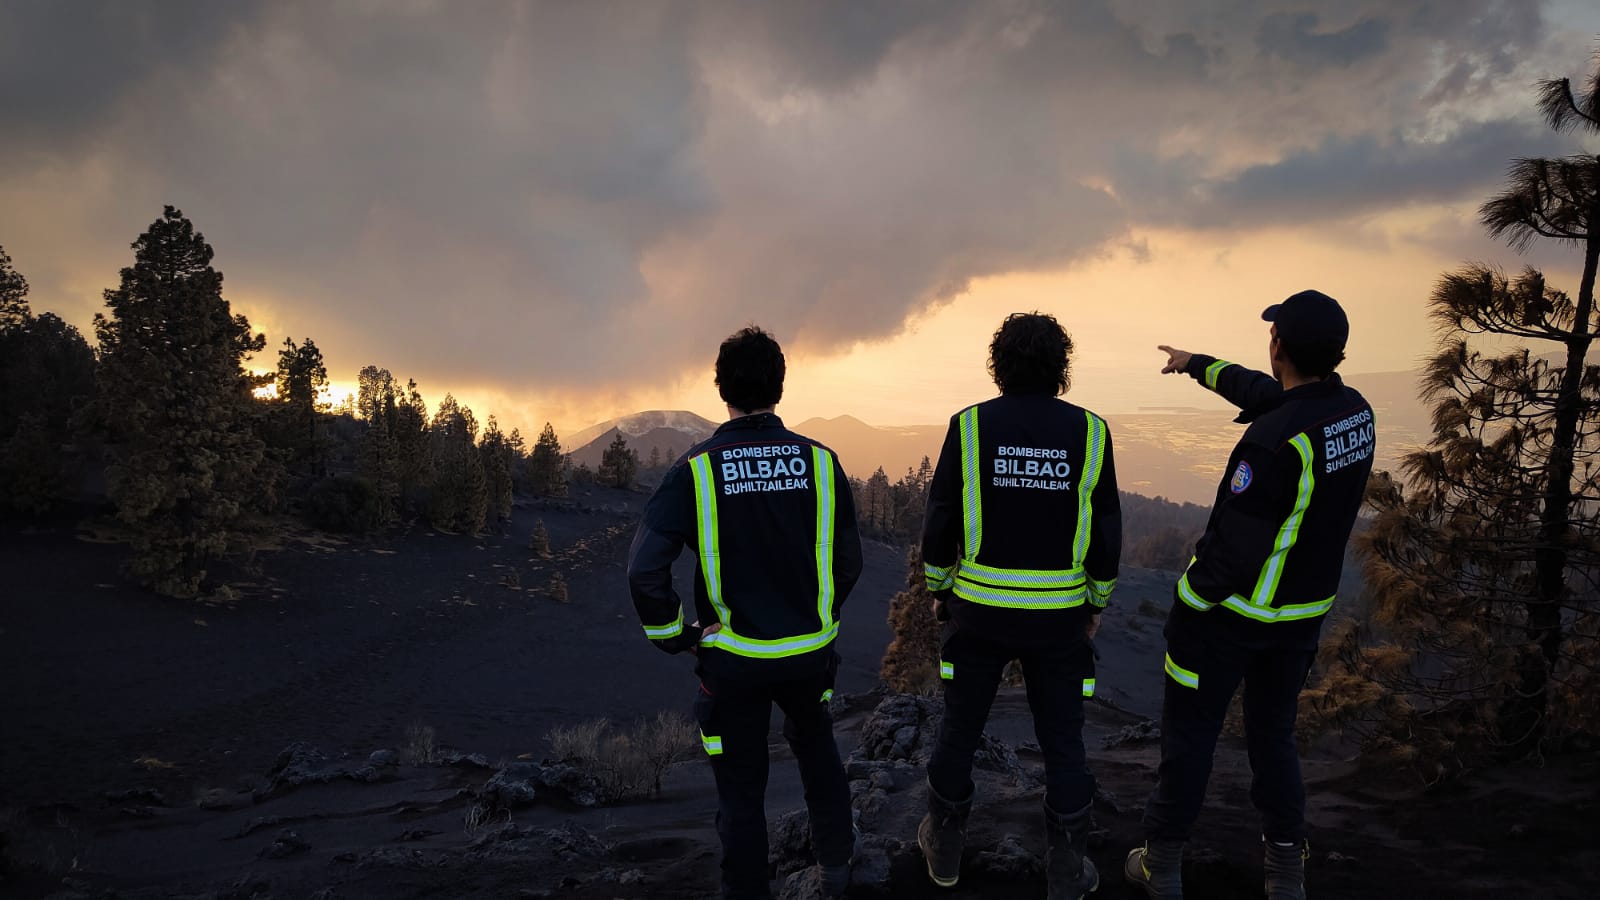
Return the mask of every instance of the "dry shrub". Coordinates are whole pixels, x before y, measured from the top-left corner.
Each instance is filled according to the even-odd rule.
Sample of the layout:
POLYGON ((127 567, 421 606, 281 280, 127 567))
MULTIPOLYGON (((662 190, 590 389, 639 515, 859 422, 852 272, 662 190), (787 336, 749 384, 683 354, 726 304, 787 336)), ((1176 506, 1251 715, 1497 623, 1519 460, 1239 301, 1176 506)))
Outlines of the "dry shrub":
POLYGON ((603 718, 568 727, 553 727, 546 736, 551 745, 551 760, 579 767, 595 776, 601 787, 601 800, 608 803, 636 797, 653 797, 660 793, 663 775, 672 765, 692 758, 699 746, 697 727, 687 717, 663 711, 652 718, 638 720, 629 728, 619 728, 603 718))
POLYGON ((549 533, 542 519, 537 520, 530 537, 529 550, 540 558, 549 558, 551 554, 551 542, 549 533))
POLYGON ((436 763, 439 759, 435 731, 433 727, 416 722, 407 727, 406 735, 399 752, 401 762, 405 765, 424 765, 436 763))
POLYGON ((555 572, 550 579, 546 591, 547 596, 552 600, 559 603, 569 603, 569 597, 568 590, 565 578, 560 572, 555 572))
POLYGON ((920 547, 913 546, 907 557, 907 589, 897 594, 891 599, 888 619, 894 636, 885 653, 880 668, 880 678, 895 692, 928 694, 935 691, 939 684, 938 664, 942 644, 941 628, 932 611, 934 597, 927 589, 920 547))

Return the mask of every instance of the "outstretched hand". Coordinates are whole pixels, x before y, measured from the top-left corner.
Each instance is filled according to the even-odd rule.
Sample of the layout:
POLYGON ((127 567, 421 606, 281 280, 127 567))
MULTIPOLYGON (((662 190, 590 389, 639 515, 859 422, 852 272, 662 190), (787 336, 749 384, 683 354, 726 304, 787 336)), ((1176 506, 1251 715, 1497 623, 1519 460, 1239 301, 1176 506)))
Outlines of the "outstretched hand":
POLYGON ((1166 345, 1158 345, 1158 349, 1167 353, 1170 358, 1160 372, 1163 374, 1184 373, 1193 355, 1188 351, 1182 350, 1166 345))

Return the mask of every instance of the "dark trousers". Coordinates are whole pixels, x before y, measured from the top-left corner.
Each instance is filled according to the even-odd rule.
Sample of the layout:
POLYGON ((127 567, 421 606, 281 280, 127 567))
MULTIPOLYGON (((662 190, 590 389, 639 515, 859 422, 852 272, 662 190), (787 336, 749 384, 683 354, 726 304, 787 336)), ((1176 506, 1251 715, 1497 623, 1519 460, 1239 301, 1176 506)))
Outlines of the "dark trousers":
POLYGON ((946 799, 959 802, 971 795, 973 760, 1006 665, 1013 659, 1020 660, 1037 738, 1044 758, 1047 784, 1046 803, 1057 812, 1070 814, 1091 802, 1096 784, 1088 768, 1082 738, 1084 696, 1091 689, 1094 672, 1093 651, 1086 641, 1035 647, 999 643, 953 628, 947 633, 941 653, 945 708, 936 747, 928 766, 928 778, 933 790, 946 799))
POLYGON ((1168 620, 1165 691, 1162 718, 1162 756, 1157 787, 1149 799, 1144 816, 1145 833, 1149 840, 1185 841, 1201 809, 1212 766, 1215 747, 1236 689, 1244 683, 1243 713, 1252 777, 1251 799, 1263 816, 1263 834, 1268 840, 1298 843, 1305 838, 1305 792, 1295 734, 1298 699, 1316 652, 1304 646, 1279 646, 1240 638, 1227 608, 1198 613, 1178 602, 1168 620))
POLYGON ((848 862, 854 846, 849 787, 836 744, 828 705, 837 665, 836 658, 825 673, 767 684, 751 679, 720 679, 703 672, 694 710, 712 767, 719 798, 716 826, 723 847, 722 884, 724 898, 769 898, 768 835, 764 804, 769 769, 767 737, 773 703, 785 713, 783 733, 796 758, 804 788, 814 851, 819 862, 832 866, 848 862))

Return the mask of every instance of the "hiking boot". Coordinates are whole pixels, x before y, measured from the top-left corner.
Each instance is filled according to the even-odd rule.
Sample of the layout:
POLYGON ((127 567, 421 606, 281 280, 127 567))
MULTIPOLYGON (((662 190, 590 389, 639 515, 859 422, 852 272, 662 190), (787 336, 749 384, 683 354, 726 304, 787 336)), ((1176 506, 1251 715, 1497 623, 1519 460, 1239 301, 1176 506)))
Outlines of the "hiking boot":
POLYGON ((1309 854, 1308 844, 1303 840, 1297 844, 1282 845, 1269 840, 1264 840, 1265 855, 1265 889, 1268 900, 1306 900, 1304 885, 1305 862, 1309 854))
POLYGON ((1048 887, 1047 894, 1048 900, 1080 900, 1087 893, 1097 890, 1099 883, 1096 867, 1087 857, 1088 834, 1091 822, 1091 807, 1088 803, 1075 812, 1064 815, 1056 812, 1046 803, 1044 810, 1046 823, 1047 845, 1045 860, 1048 887))
POLYGON ((972 796, 961 802, 952 801, 939 795, 929 783, 928 791, 928 812, 919 825, 917 834, 918 844, 925 858, 930 879, 940 887, 954 887, 958 881, 967 821, 972 805, 972 796))
POLYGON ((850 858, 840 865, 828 865, 819 863, 823 896, 832 900, 844 897, 850 885, 852 865, 862 849, 862 836, 859 827, 853 827, 854 838, 850 858))
POLYGON ((1141 887, 1151 900, 1182 900, 1182 862, 1184 842, 1148 841, 1144 846, 1130 851, 1125 862, 1124 874, 1128 883, 1141 887))

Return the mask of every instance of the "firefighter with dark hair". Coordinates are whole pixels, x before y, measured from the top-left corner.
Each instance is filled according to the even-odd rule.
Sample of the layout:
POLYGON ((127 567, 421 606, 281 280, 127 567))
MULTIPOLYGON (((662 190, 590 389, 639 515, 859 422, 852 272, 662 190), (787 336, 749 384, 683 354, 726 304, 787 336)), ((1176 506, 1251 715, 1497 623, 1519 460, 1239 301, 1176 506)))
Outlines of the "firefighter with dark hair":
POLYGON ((928 811, 916 834, 932 881, 943 888, 957 884, 968 817, 974 801, 973 760, 1006 664, 1020 660, 1046 775, 1047 880, 1050 900, 1073 900, 1098 887, 1098 873, 1086 853, 1095 783, 1083 747, 1084 703, 1096 689, 1092 638, 1116 582, 1121 544, 1121 518, 1109 429, 1098 415, 1058 398, 1069 386, 1070 337, 1052 316, 1033 313, 1009 315, 993 336, 988 366, 1001 395, 953 415, 930 487, 923 540, 927 585, 936 597, 936 615, 946 621, 940 659, 945 711, 928 769, 928 811))
POLYGON ((1261 318, 1272 323, 1268 347, 1272 375, 1212 357, 1162 346, 1169 358, 1162 373, 1186 373, 1242 410, 1236 421, 1249 425, 1228 461, 1204 535, 1185 574, 1179 579, 1165 631, 1167 642, 1159 781, 1143 815, 1146 844, 1128 854, 1124 875, 1155 900, 1180 900, 1183 849, 1202 806, 1217 739, 1233 697, 1242 681, 1244 722, 1253 777, 1251 796, 1263 819, 1265 887, 1269 900, 1304 900, 1305 794, 1295 736, 1298 697, 1315 656, 1321 624, 1336 598, 1345 552, 1373 462, 1374 422, 1372 407, 1334 371, 1343 358, 1350 324, 1336 300, 1317 291, 1303 291, 1265 309, 1261 318))
POLYGON ((798 764, 810 818, 811 838, 827 895, 844 895, 855 842, 848 784, 834 737, 829 705, 839 662, 834 646, 841 608, 862 571, 862 553, 848 480, 833 452, 787 429, 773 411, 782 394, 786 363, 778 343, 761 329, 749 326, 723 341, 715 364, 716 382, 730 418, 713 436, 689 450, 670 469, 649 503, 631 548, 628 571, 634 605, 648 638, 666 653, 694 652, 700 681, 694 709, 718 791, 717 829, 723 846, 722 893, 728 900, 770 897, 764 796, 768 774, 767 736, 773 703, 785 713, 784 733, 798 764), (698 561, 694 587, 694 622, 686 624, 670 568, 685 546, 693 548, 698 561))

